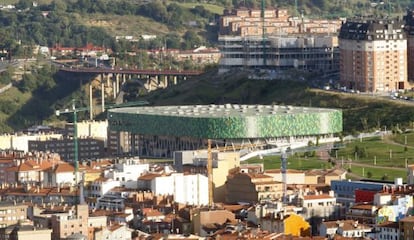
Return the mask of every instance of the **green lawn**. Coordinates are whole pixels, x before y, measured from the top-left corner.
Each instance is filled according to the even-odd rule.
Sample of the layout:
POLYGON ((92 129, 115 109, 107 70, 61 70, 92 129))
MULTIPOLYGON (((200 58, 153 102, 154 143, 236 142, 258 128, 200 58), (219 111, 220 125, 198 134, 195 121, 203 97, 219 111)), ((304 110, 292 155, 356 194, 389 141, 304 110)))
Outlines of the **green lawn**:
POLYGON ((351 164, 350 170, 351 168, 352 173, 356 174, 364 178, 371 179, 380 180, 384 180, 393 181, 395 178, 400 177, 404 179, 402 180, 406 182, 407 174, 406 170, 400 169, 402 170, 396 169, 385 169, 370 167, 352 166, 351 164), (371 174, 371 177, 368 176, 371 174))
MULTIPOLYGON (((303 170, 320 169, 330 168, 333 166, 328 162, 316 159, 315 157, 305 159, 305 158, 301 157, 291 156, 289 157, 288 158, 288 168, 291 169, 303 170)), ((281 167, 281 160, 280 156, 264 156, 263 159, 258 158, 258 157, 247 160, 245 163, 261 163, 264 165, 264 169, 266 170, 271 169, 280 169, 281 167)))
POLYGON ((404 168, 407 160, 407 164, 414 164, 414 148, 405 148, 404 146, 393 144, 386 142, 380 137, 373 137, 375 138, 363 139, 362 141, 358 140, 346 143, 346 147, 337 151, 338 160, 351 160, 355 162, 383 166, 404 168), (356 153, 356 149, 359 149, 358 153, 356 153))
POLYGON ((414 133, 410 132, 412 133, 407 133, 395 135, 391 138, 394 141, 401 144, 405 144, 409 147, 413 147, 414 149, 414 133))
MULTIPOLYGON (((335 164, 341 164, 343 159, 344 164, 343 168, 348 170, 350 168, 351 172, 363 178, 368 178, 376 180, 384 180, 393 181, 396 177, 401 177, 406 181, 407 172, 405 168, 405 162, 407 158, 408 164, 414 164, 414 132, 409 134, 405 134, 390 136, 388 142, 381 137, 377 137, 349 142, 345 142, 344 147, 337 150, 337 154, 338 158, 335 164), (393 143, 392 141, 403 143, 407 137, 407 149, 402 145, 393 143), (354 163, 366 164, 369 166, 358 166, 354 163), (355 154, 356 147, 361 155, 355 154), (395 167, 386 169, 380 167, 395 167), (413 145, 409 145, 411 141, 413 145), (352 162, 347 162, 348 159, 352 162)), ((304 158, 302 153, 288 157, 288 168, 291 169, 303 170, 332 168, 332 164, 326 161, 320 160, 315 157, 308 158, 304 158)), ((280 169, 281 164, 280 156, 266 156, 262 159, 256 158, 245 161, 248 163, 263 163, 265 169, 280 169)))

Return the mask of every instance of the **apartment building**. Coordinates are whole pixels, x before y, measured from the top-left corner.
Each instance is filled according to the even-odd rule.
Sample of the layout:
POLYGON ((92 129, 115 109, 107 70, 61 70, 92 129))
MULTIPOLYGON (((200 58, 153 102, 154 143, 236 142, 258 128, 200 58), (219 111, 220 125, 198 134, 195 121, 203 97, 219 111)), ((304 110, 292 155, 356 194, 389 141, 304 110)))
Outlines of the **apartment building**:
MULTIPOLYGON (((29 140, 28 146, 29 151, 37 151, 58 153, 62 159, 69 162, 74 161, 74 140, 69 138, 61 138, 57 139, 37 140, 29 140)), ((103 158, 104 156, 104 141, 102 140, 91 138, 78 138, 78 160, 85 160, 103 158)))
POLYGON ((192 174, 174 173, 169 176, 161 176, 154 178, 152 182, 152 186, 151 190, 157 195, 174 195, 174 202, 192 205, 208 205, 209 201, 208 196, 208 180, 207 176, 200 174, 192 174))
POLYGON ((23 204, 19 204, 8 202, 1 202, 0 205, 0 228, 5 228, 9 226, 17 224, 20 221, 27 219, 27 205, 23 204))
MULTIPOLYGON (((103 140, 105 146, 107 145, 108 131, 108 124, 107 120, 103 120, 105 121, 85 121, 77 122, 76 127, 77 125, 77 137, 80 138, 90 137, 91 138, 103 140)), ((65 130, 68 137, 72 138, 74 134, 74 124, 72 123, 66 123, 65 126, 65 130)))
POLYGON ((281 199, 283 194, 282 187, 282 183, 274 181, 272 177, 267 175, 261 174, 236 173, 228 176, 226 184, 226 202, 231 203, 240 202, 253 203, 257 203, 263 200, 269 199, 267 200, 281 199))
POLYGON ((88 206, 85 204, 79 204, 63 212, 56 212, 56 214, 53 214, 51 218, 51 225, 53 230, 52 235, 52 239, 65 239, 74 234, 80 234, 86 237, 88 236, 88 206))
POLYGON ((335 33, 340 29, 341 23, 340 19, 335 20, 317 19, 307 19, 302 16, 301 18, 290 16, 289 17, 287 9, 280 8, 274 9, 264 9, 264 16, 262 18, 261 9, 256 9, 238 8, 240 9, 225 10, 223 16, 221 16, 219 24, 219 31, 220 35, 228 35, 251 36, 253 35, 260 36, 264 33, 269 35, 278 34, 312 33, 335 33))
POLYGON ((414 81, 414 10, 407 10, 407 13, 405 17, 404 15, 405 24, 405 28, 407 36, 407 49, 408 69, 408 80, 410 81, 414 81))
POLYGON ((112 179, 120 182, 120 186, 128 188, 138 189, 138 177, 142 176, 140 175, 149 171, 149 163, 144 163, 137 158, 127 158, 125 159, 117 159, 114 164, 111 168, 104 171, 104 177, 112 179))
POLYGON ((359 18, 348 20, 342 25, 339 36, 340 62, 340 81, 342 85, 349 89, 357 90, 363 92, 381 92, 396 91, 410 88, 407 78, 408 67, 407 52, 407 38, 404 29, 404 22, 400 19, 387 18, 381 19, 359 18))

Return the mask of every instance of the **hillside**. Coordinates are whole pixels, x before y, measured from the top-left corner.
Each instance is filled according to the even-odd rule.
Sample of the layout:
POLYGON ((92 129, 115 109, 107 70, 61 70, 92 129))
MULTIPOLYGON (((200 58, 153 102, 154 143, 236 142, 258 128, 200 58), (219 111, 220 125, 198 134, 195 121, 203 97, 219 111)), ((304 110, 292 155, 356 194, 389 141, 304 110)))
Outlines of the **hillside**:
POLYGON ((402 129, 407 128, 411 128, 414 121, 414 105, 407 102, 394 101, 387 98, 356 94, 344 93, 311 88, 308 81, 284 80, 254 80, 248 79, 248 74, 239 71, 220 76, 213 72, 207 73, 198 79, 192 79, 167 89, 159 90, 152 92, 147 95, 140 98, 147 100, 154 105, 175 105, 182 104, 186 105, 199 104, 221 104, 228 103, 251 104, 271 104, 305 106, 314 107, 338 108, 343 110, 344 128, 344 133, 354 133, 362 131, 369 131, 386 127, 389 129, 398 128, 402 129))

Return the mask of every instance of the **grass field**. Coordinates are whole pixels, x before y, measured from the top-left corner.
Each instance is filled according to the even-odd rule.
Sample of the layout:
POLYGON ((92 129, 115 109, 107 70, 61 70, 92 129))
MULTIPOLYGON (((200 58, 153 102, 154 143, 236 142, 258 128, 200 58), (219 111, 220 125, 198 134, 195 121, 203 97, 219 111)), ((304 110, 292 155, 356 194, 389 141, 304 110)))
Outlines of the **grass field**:
MULTIPOLYGON (((407 171, 405 167, 406 160, 408 164, 414 164, 414 133, 402 134, 389 136, 385 138, 380 137, 376 137, 360 140, 351 141, 344 144, 344 148, 338 150, 336 164, 346 170, 349 170, 353 175, 357 175, 361 178, 368 178, 378 180, 386 180, 391 181, 398 177, 400 177, 406 180, 407 176, 407 171), (360 155, 354 153, 358 147, 360 155), (403 144, 407 140, 407 149, 403 144)), ((326 160, 321 160, 316 157, 306 158, 298 155, 288 156, 288 168, 300 170, 321 169, 328 169, 334 166, 326 160)), ((256 158, 248 160, 247 163, 262 163, 265 169, 280 169, 281 165, 280 156, 266 156, 262 159, 256 158)), ((331 158, 334 162, 335 155, 331 158)))
POLYGON ((405 182, 407 178, 407 171, 403 169, 385 169, 370 167, 352 166, 352 164, 350 168, 352 172, 352 173, 360 176, 363 178, 379 180, 385 180, 392 181, 396 178, 402 178, 405 182))
POLYGON ((346 144, 346 148, 338 150, 337 155, 340 160, 344 159, 345 161, 350 160, 354 162, 368 164, 391 167, 397 167, 404 168, 407 162, 409 164, 414 164, 414 148, 408 147, 401 145, 393 144, 384 140, 380 137, 376 137, 368 139, 363 139, 362 141, 356 140, 346 144))
MULTIPOLYGON (((320 169, 331 168, 332 166, 329 162, 317 159, 316 157, 308 158, 307 158, 292 156, 288 157, 288 168, 291 169, 303 170, 320 169)), ((263 159, 257 158, 253 158, 246 161, 246 163, 259 163, 264 165, 264 169, 280 169, 281 167, 281 160, 280 156, 264 156, 263 159)))

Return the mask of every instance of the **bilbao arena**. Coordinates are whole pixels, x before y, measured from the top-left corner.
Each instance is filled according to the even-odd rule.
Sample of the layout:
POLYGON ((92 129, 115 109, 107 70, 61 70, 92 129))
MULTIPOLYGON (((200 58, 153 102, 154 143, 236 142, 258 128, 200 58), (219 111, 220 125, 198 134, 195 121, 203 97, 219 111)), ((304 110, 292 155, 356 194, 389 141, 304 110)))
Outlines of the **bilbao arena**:
POLYGON ((342 131, 342 111, 337 109, 316 108, 274 105, 246 105, 232 104, 216 105, 209 105, 158 106, 132 107, 112 109, 108 110, 108 122, 110 131, 120 137, 129 136, 131 145, 121 146, 118 140, 117 146, 112 146, 113 150, 120 154, 130 153, 137 154, 141 156, 170 157, 173 151, 182 150, 190 150, 206 148, 207 139, 211 139, 220 144, 243 144, 250 143, 261 144, 270 143, 274 145, 293 141, 329 137, 342 131))

